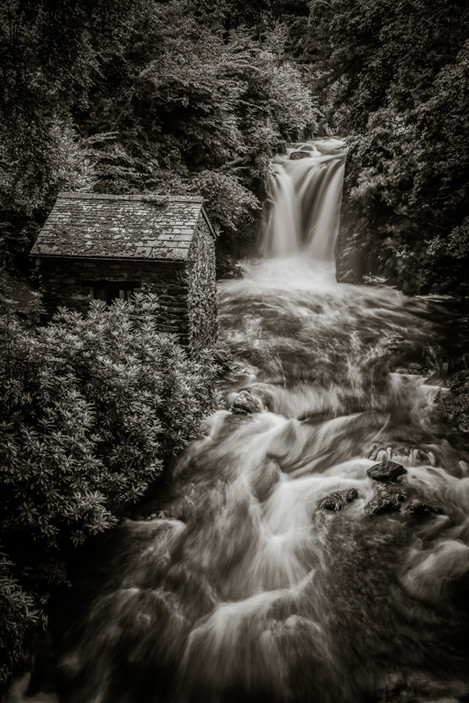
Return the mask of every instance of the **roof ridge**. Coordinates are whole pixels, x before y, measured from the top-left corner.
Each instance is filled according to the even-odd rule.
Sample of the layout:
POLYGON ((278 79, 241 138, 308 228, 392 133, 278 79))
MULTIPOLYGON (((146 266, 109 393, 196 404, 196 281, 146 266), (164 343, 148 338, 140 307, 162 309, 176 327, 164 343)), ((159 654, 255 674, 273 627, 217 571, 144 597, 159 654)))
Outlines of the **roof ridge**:
POLYGON ((162 202, 166 201, 171 202, 177 201, 188 202, 198 202, 203 203, 204 199, 202 196, 186 195, 169 195, 152 192, 137 194, 125 194, 117 195, 105 193, 94 193, 67 191, 62 191, 58 193, 57 198, 61 198, 83 200, 111 200, 150 201, 154 198, 160 198, 162 202))
POLYGON ((198 230, 199 223, 205 218, 211 234, 215 236, 204 209, 202 196, 170 194, 162 195, 151 193, 120 195, 101 193, 86 193, 62 191, 38 236, 30 253, 37 256, 69 256, 83 258, 116 258, 177 261, 188 260, 190 248, 198 230))

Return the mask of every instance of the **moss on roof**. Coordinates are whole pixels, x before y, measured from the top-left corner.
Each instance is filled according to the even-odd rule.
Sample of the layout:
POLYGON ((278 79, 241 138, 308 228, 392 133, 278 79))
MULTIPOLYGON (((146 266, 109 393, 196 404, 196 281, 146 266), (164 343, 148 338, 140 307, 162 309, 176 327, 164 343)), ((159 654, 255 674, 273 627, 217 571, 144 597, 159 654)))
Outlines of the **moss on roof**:
POLYGON ((152 194, 136 195, 119 195, 75 193, 61 192, 30 253, 35 256, 50 256, 82 258, 112 258, 183 261, 188 259, 189 250, 199 219, 204 217, 213 233, 203 207, 203 198, 194 196, 161 196, 152 194))

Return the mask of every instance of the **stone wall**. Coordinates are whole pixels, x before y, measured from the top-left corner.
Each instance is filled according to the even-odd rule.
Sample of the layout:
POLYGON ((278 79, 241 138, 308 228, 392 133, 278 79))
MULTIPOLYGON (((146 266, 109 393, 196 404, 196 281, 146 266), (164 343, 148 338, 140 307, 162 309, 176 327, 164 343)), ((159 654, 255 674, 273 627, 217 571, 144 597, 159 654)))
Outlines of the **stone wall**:
POLYGON ((93 298, 92 287, 104 281, 108 284, 119 283, 127 283, 136 291, 152 292, 158 295, 160 306, 160 312, 157 316, 157 329, 163 332, 176 333, 183 344, 189 344, 193 336, 191 332, 191 323, 188 306, 189 292, 189 279, 193 278, 187 275, 187 264, 182 262, 172 262, 82 259, 56 258, 38 259, 44 305, 50 314, 59 306, 65 306, 84 312, 93 298))
POLYGON ((161 311, 157 316, 157 327, 159 331, 177 334, 180 342, 194 349, 210 346, 217 339, 218 333, 216 298, 215 243, 207 224, 201 215, 190 249, 188 262, 84 259, 50 258, 45 257, 37 260, 44 305, 50 314, 60 305, 84 312, 93 298, 93 287, 99 287, 100 283, 128 286, 136 291, 157 293, 161 311))
POLYGON ((201 211, 191 242, 186 261, 167 260, 161 261, 139 259, 50 257, 46 256, 37 259, 45 308, 50 314, 60 305, 84 312, 93 298, 105 295, 109 300, 119 295, 119 291, 143 291, 157 294, 160 306, 157 322, 158 330, 177 334, 180 341, 194 349, 207 347, 217 340, 218 332, 216 297, 215 240, 201 211))
POLYGON ((188 254, 191 261, 188 265, 187 274, 190 328, 190 346, 194 349, 208 347, 218 339, 218 326, 216 296, 216 276, 215 241, 202 214, 198 222, 196 232, 188 254))

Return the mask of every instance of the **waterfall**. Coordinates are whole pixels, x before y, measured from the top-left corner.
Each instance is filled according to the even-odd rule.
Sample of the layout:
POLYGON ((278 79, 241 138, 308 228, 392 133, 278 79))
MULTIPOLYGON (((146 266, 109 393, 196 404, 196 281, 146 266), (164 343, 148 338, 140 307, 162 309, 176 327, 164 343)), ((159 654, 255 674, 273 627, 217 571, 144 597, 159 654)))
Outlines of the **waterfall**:
POLYGON ((288 148, 286 154, 276 156, 270 167, 267 190, 269 194, 270 206, 262 244, 262 252, 265 257, 282 257, 304 255, 313 260, 329 262, 334 260, 335 243, 338 235, 345 163, 345 142, 331 138, 318 140, 288 148))

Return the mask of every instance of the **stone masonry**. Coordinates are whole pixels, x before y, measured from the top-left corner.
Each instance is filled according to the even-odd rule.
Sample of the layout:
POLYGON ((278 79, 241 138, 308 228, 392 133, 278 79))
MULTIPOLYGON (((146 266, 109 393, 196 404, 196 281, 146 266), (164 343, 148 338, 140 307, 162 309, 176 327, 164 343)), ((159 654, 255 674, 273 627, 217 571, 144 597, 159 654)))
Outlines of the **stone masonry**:
POLYGON ((94 297, 109 301, 115 298, 126 298, 134 291, 154 292, 158 295, 160 306, 156 324, 160 331, 175 333, 181 342, 194 349, 210 345, 217 337, 216 285, 215 278, 215 234, 203 207, 203 198, 193 196, 115 195, 99 194, 61 193, 32 250, 40 273, 44 304, 50 313, 60 305, 84 311, 94 297))

